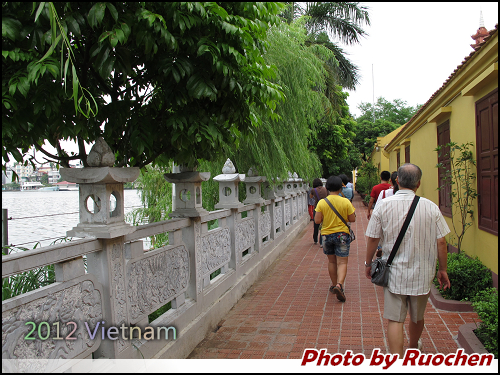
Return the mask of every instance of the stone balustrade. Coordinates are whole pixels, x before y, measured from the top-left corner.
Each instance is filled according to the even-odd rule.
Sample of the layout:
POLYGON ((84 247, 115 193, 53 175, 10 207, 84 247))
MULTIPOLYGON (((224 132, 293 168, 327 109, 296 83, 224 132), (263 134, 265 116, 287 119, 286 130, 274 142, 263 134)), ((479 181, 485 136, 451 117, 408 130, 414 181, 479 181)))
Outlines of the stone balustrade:
MULTIPOLYGON (((221 209, 211 212, 202 209, 202 181, 209 179, 209 174, 188 171, 164 176, 167 180, 175 182, 179 192, 176 208, 169 220, 133 227, 124 221, 123 183, 136 179, 138 172, 135 168, 96 167, 79 169, 60 169, 61 174, 66 180, 78 182, 80 187, 80 223, 67 233, 84 238, 2 257, 2 278, 50 264, 55 264, 56 283, 2 302, 2 360, 9 371, 28 371, 42 365, 23 361, 8 361, 13 359, 164 358, 185 358, 210 330, 214 329, 236 302, 309 222, 306 188, 296 176, 280 184, 281 190, 273 189, 262 176, 249 177, 249 188, 260 192, 260 184, 264 182, 264 198, 247 195, 252 203, 240 203, 237 197, 238 185, 245 177, 228 168, 214 179, 225 185, 221 189, 221 209), (105 326, 146 328, 175 327, 176 337, 166 339, 124 338, 121 333, 112 339, 102 337, 100 327, 92 340, 87 331, 93 332, 98 323, 105 326), (147 237, 168 232, 170 244, 154 250, 144 250, 143 242, 147 237), (45 325, 40 332, 47 340, 25 340, 32 327, 27 321, 45 325), (149 324, 148 315, 169 303, 172 308, 149 324), (76 322, 75 340, 55 339, 57 321, 61 337, 67 337, 76 322), (218 220, 217 229, 208 230, 208 222, 218 220), (218 276, 210 278, 214 271, 221 271, 218 276), (88 259, 84 269, 84 254, 88 259)), ((50 371, 57 369, 49 363, 41 370, 50 371)))

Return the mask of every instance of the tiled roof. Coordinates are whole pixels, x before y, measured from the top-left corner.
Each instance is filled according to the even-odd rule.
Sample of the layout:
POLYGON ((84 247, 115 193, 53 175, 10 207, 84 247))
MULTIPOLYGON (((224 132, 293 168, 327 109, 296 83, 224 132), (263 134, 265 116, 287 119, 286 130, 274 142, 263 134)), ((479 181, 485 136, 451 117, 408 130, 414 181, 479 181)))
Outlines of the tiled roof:
POLYGON ((456 68, 442 85, 427 101, 415 114, 405 125, 401 132, 408 128, 412 122, 426 107, 430 103, 447 85, 457 74, 460 70, 464 68, 474 55, 478 53, 482 48, 498 31, 498 22, 495 26, 495 29, 489 31, 489 35, 484 38, 483 42, 480 43, 478 47, 467 56, 464 59, 460 65, 456 68))

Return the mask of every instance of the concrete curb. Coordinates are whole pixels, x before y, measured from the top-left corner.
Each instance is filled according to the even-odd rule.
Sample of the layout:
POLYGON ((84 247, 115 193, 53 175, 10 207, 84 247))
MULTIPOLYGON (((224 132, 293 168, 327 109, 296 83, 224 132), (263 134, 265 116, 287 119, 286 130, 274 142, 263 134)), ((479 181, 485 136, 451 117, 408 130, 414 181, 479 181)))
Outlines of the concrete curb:
POLYGON ((432 283, 431 288, 430 299, 434 307, 447 311, 464 312, 472 312, 473 310, 471 302, 467 301, 461 302, 463 301, 450 300, 444 299, 441 295, 438 289, 432 283))
POLYGON ((470 354, 477 353, 481 354, 483 353, 487 354, 489 353, 477 337, 473 331, 477 328, 476 323, 468 323, 459 327, 458 336, 457 340, 459 345, 464 349, 465 353, 470 354))

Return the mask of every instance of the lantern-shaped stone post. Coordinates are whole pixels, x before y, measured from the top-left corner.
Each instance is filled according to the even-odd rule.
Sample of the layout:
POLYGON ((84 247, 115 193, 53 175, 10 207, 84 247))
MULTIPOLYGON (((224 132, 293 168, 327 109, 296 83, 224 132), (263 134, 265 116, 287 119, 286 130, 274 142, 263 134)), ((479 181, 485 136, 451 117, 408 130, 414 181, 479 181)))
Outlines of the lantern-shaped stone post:
POLYGON ((288 178, 285 182, 284 185, 285 189, 285 193, 287 197, 296 195, 296 193, 294 189, 295 179, 291 173, 289 171, 288 173, 289 177, 288 178))
POLYGON ((278 197, 275 190, 269 181, 265 181, 263 185, 264 197, 268 200, 275 199, 278 197))
POLYGON ((164 178, 171 183, 175 183, 176 193, 174 198, 175 210, 168 215, 174 217, 198 217, 209 213, 202 206, 202 188, 201 183, 208 180, 210 177, 210 172, 185 171, 181 167, 181 172, 164 174, 164 178))
POLYGON ((281 182, 279 177, 277 177, 277 184, 275 187, 275 194, 277 197, 281 197, 285 198, 287 195, 285 192, 285 186, 283 182, 281 182))
MULTIPOLYGON (((139 168, 113 168, 114 160, 114 154, 103 138, 99 138, 91 150, 87 158, 88 167, 82 168, 60 168, 60 174, 66 181, 79 183, 79 205, 80 223, 66 234, 70 236, 83 237, 91 237, 101 239, 102 250, 87 255, 87 271, 95 276, 103 286, 103 312, 107 326, 130 326, 127 304, 127 292, 125 274, 125 261, 123 236, 134 232, 136 228, 124 222, 124 190, 123 186, 125 182, 132 182, 138 177, 140 172, 139 168)), ((95 353, 96 357, 115 358, 129 358, 133 350, 130 341, 120 337, 116 340, 103 340, 95 353)))
POLYGON ((246 204, 257 204, 262 205, 265 201, 261 196, 261 184, 266 181, 266 177, 255 175, 259 173, 257 173, 251 168, 250 168, 246 177, 245 176, 246 192, 246 198, 243 203, 246 204))
POLYGON ((228 158, 222 169, 223 174, 214 177, 213 179, 219 183, 219 202, 215 206, 216 209, 234 208, 238 208, 243 206, 243 203, 240 202, 238 198, 238 186, 240 181, 245 181, 245 175, 236 173, 236 169, 230 159, 228 158))

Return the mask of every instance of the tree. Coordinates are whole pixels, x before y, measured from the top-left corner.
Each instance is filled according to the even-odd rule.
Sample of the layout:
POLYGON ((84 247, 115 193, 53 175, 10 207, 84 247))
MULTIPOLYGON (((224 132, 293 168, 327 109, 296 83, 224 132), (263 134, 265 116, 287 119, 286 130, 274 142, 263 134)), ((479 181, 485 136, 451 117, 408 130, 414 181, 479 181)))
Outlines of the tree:
POLYGON ((49 174, 45 173, 41 176, 40 181, 41 183, 45 185, 49 184, 48 183, 48 175, 49 174))
POLYGON ((362 115, 356 118, 356 122, 354 144, 361 154, 363 160, 367 161, 371 154, 378 137, 385 136, 410 120, 417 111, 420 106, 413 107, 407 106, 406 101, 399 99, 394 100, 392 103, 381 97, 379 97, 374 107, 371 103, 362 103, 357 107, 361 110, 362 115))
POLYGON ((306 25, 308 32, 308 44, 319 44, 324 46, 333 52, 338 65, 334 70, 336 79, 338 84, 347 89, 354 90, 359 80, 359 69, 346 58, 346 54, 337 43, 334 42, 330 39, 337 39, 342 43, 349 45, 360 42, 360 38, 366 36, 366 32, 362 28, 362 24, 370 25, 369 15, 367 7, 361 6, 356 2, 305 2, 305 9, 294 2, 289 2, 287 8, 280 16, 289 23, 293 20, 301 16, 307 16, 308 18, 306 25))
POLYGON ((374 122, 378 119, 383 119, 399 125, 402 125, 409 121, 422 105, 418 105, 414 107, 407 105, 407 102, 401 99, 396 99, 392 102, 387 101, 384 97, 378 97, 374 106, 372 103, 366 103, 364 102, 358 105, 358 109, 362 112, 362 115, 356 119, 359 123, 365 120, 374 122))
POLYGON ((279 22, 278 14, 283 5, 276 3, 205 3, 129 2, 125 3, 83 2, 32 3, 3 2, 2 7, 2 157, 4 170, 10 154, 19 162, 32 145, 48 157, 66 166, 69 160, 80 159, 87 167, 84 141, 92 143, 101 135, 116 154, 116 166, 127 165, 141 167, 153 162, 165 165, 170 159, 193 167, 200 158, 210 160, 219 155, 223 144, 238 144, 241 136, 251 133, 259 124, 261 112, 272 117, 275 103, 283 98, 280 88, 269 81, 274 72, 262 59, 266 46, 265 38, 268 27, 279 22), (60 146, 60 140, 75 140, 79 146, 79 154, 69 156, 60 146), (42 146, 46 140, 59 151, 56 156, 46 152, 42 146))
POLYGON ((476 187, 476 163, 473 153, 474 146, 472 142, 463 143, 459 145, 453 141, 442 146, 438 146, 434 151, 438 152, 438 156, 449 159, 449 163, 438 163, 436 167, 443 170, 444 179, 443 184, 437 188, 438 190, 445 189, 447 185, 451 187, 450 192, 452 221, 452 225, 457 241, 455 244, 460 254, 465 233, 469 227, 473 226, 474 214, 474 201, 478 196, 476 187))

